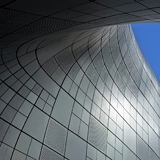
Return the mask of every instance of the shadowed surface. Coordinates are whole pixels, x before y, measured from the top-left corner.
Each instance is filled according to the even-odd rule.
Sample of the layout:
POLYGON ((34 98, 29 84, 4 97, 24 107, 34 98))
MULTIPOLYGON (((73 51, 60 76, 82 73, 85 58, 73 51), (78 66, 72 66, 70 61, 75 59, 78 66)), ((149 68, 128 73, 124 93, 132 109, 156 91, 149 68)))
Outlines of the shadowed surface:
POLYGON ((146 0, 142 1, 126 0, 121 1, 113 0, 102 0, 91 2, 87 0, 52 1, 48 0, 42 1, 9 1, 0 1, 0 12, 1 17, 0 30, 0 47, 1 51, 0 66, 0 159, 25 160, 101 160, 160 160, 159 118, 160 112, 159 110, 160 94, 159 82, 150 68, 137 44, 131 26, 127 23, 136 22, 154 22, 159 21, 159 14, 160 0, 146 0))

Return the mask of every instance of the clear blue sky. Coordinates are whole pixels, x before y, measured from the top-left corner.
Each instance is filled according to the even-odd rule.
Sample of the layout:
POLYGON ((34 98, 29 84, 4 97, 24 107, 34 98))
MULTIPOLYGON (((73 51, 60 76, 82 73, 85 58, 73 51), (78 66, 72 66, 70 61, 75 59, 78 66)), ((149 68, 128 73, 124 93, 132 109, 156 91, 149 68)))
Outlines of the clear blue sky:
POLYGON ((142 23, 138 24, 132 24, 132 28, 135 35, 135 37, 143 53, 151 67, 159 81, 160 83, 160 23, 142 23))

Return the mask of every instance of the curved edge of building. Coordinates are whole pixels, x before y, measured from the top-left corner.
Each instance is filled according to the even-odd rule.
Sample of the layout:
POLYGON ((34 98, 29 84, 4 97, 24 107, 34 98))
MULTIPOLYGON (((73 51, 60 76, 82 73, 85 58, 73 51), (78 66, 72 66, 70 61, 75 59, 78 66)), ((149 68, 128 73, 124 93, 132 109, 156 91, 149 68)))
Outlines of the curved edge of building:
MULTIPOLYGON (((2 33, 0 67, 0 159, 25 160, 152 160, 160 160, 160 130, 159 126, 160 114, 159 108, 160 94, 159 82, 150 68, 139 48, 131 28, 130 24, 119 24, 126 22, 149 21, 149 16, 158 15, 158 1, 146 1, 138 2, 124 1, 125 5, 115 1, 108 3, 101 0, 98 2, 83 2, 83 5, 77 1, 71 3, 68 8, 73 7, 72 5, 82 5, 85 13, 84 18, 79 18, 76 22, 87 18, 88 13, 88 19, 94 19, 93 13, 99 15, 101 11, 105 15, 106 8, 113 9, 109 12, 116 15, 105 18, 105 21, 101 18, 92 21, 84 22, 77 26, 73 27, 61 27, 66 23, 60 19, 52 21, 52 24, 60 27, 53 33, 49 33, 46 27, 46 23, 40 23, 38 15, 38 10, 30 10, 30 14, 35 14, 37 19, 26 18, 25 8, 17 1, 2 6, 1 13, 5 10, 13 10, 14 14, 6 11, 9 17, 13 16, 15 17, 24 16, 24 20, 11 22, 5 17, 6 22, 2 23, 9 29, 10 23, 12 30, 14 25, 25 23, 32 20, 41 28, 38 32, 44 28, 46 32, 40 34, 28 33, 23 32, 27 26, 18 29, 11 34, 7 34, 2 33), (131 13, 140 19, 125 19, 124 13, 128 17, 131 13), (137 4, 137 10, 129 9, 126 5, 130 5, 134 8, 137 4), (20 7, 19 12, 14 11, 14 7, 20 7), (22 15, 19 13, 22 8, 24 12, 22 15), (118 18, 121 14, 124 19, 118 18), (145 9, 150 6, 150 10, 145 9), (155 12, 153 15, 151 11, 155 12)), ((42 10, 43 16, 48 12, 52 10, 48 7, 47 11, 42 10)), ((75 10, 71 9, 69 11, 80 13, 75 6, 75 10)), ((74 15, 69 13, 64 16, 72 16, 74 15)), ((57 12, 57 14, 63 16, 62 12, 57 12)), ((156 20, 152 17, 150 21, 156 20)), ((47 22, 50 28, 51 23, 47 22)))

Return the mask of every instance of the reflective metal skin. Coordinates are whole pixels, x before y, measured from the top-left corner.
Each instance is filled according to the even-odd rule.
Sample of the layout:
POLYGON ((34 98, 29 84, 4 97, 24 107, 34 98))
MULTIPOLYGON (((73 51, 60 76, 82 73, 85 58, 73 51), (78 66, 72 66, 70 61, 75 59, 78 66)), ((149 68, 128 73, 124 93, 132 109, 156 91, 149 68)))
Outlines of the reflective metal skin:
POLYGON ((0 5, 0 49, 1 53, 0 62, 0 160, 109 160, 160 160, 160 88, 159 83, 140 50, 131 28, 130 23, 154 22, 159 22, 160 18, 160 0, 97 0, 93 1, 85 0, 61 0, 55 1, 47 0, 35 1, 27 0, 1 0, 0 5))

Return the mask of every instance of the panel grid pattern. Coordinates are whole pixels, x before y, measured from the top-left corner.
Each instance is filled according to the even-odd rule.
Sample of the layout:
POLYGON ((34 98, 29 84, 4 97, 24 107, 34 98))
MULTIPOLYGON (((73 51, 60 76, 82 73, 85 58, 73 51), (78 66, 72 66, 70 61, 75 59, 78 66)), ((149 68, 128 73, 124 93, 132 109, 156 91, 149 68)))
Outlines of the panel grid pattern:
POLYGON ((158 0, 145 0, 141 1, 129 0, 118 1, 116 0, 108 0, 90 1, 86 0, 64 1, 60 0, 56 5, 54 1, 47 0, 45 1, 15 1, 0 2, 0 13, 1 17, 0 22, 0 48, 1 52, 0 65, 0 159, 25 160, 109 160, 148 160, 152 159, 156 160, 160 160, 160 108, 159 104, 160 100, 160 89, 158 81, 143 55, 136 41, 130 25, 125 23, 138 22, 158 22, 160 17, 160 4, 158 0))

